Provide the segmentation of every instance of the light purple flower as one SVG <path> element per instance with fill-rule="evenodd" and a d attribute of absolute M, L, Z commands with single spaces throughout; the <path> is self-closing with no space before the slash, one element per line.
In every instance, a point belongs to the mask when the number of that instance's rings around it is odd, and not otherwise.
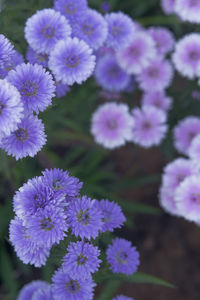
<path fill-rule="evenodd" d="M 154 106 L 159 109 L 164 110 L 162 111 L 166 112 L 171 108 L 172 104 L 172 98 L 167 96 L 165 93 L 165 91 L 154 91 L 152 92 L 147 92 L 143 94 L 142 101 L 142 105 L 150 105 Z"/>
<path fill-rule="evenodd" d="M 191 145 L 192 141 L 196 135 L 200 134 L 200 118 L 193 116 L 189 116 L 182 120 L 175 126 L 174 131 L 174 144 L 176 149 L 181 153 L 188 155 L 188 151 Z"/>
<path fill-rule="evenodd" d="M 192 141 L 190 146 L 188 150 L 189 157 L 193 160 L 198 164 L 200 164 L 200 132 Z"/>
<path fill-rule="evenodd" d="M 21 290 L 17 297 L 17 300 L 29 300 L 33 298 L 34 293 L 41 289 L 45 289 L 49 287 L 49 284 L 47 282 L 38 280 L 35 280 L 25 285 Z M 51 300 L 50 298 L 49 300 Z"/>
<path fill-rule="evenodd" d="M 46 286 L 48 287 L 41 288 L 34 293 L 32 298 L 30 299 L 33 300 L 55 300 L 54 296 L 53 298 L 52 286 L 50 285 Z"/>
<path fill-rule="evenodd" d="M 38 11 L 32 16 L 27 20 L 25 28 L 25 38 L 29 44 L 36 52 L 44 54 L 49 54 L 54 48 L 57 42 L 61 40 L 66 39 L 71 36 L 71 28 L 68 22 L 65 17 L 58 12 L 49 8 Z"/>
<path fill-rule="evenodd" d="M 159 198 L 160 206 L 168 213 L 175 216 L 179 216 L 180 215 L 177 208 L 175 200 L 175 194 L 168 190 L 168 187 L 164 185 L 161 185 L 161 187 L 159 191 Z"/>
<path fill-rule="evenodd" d="M 155 145 L 159 145 L 165 136 L 166 132 L 167 132 L 166 117 L 166 113 L 165 113 L 161 110 L 149 105 L 148 107 L 147 105 L 140 108 L 142 109 L 138 108 L 133 109 L 132 114 L 133 112 L 134 124 L 132 134 L 132 141 L 137 144 L 143 147 L 148 148 Z"/>
<path fill-rule="evenodd" d="M 101 144 L 105 147 L 111 149 L 124 145 L 126 141 L 130 141 L 132 137 L 132 130 L 134 121 L 131 115 L 130 115 L 128 106 L 125 104 L 119 104 L 112 102 L 111 103 L 107 103 L 100 106 L 92 116 L 91 133 L 92 133 L 97 143 Z"/>
<path fill-rule="evenodd" d="M 95 64 L 95 57 L 92 53 L 92 49 L 83 41 L 76 38 L 69 38 L 58 42 L 54 50 L 51 52 L 49 60 L 49 67 L 52 71 L 57 81 L 61 81 L 64 84 L 72 85 L 76 82 L 80 84 L 88 79 L 92 74 L 94 70 Z"/>
<path fill-rule="evenodd" d="M 24 59 L 22 55 L 15 50 L 14 49 L 13 55 L 9 57 L 9 59 L 3 63 L 0 67 L 0 78 L 4 78 L 8 75 L 9 71 L 10 71 L 16 68 L 16 66 L 23 63 L 24 61 Z"/>
<path fill-rule="evenodd" d="M 138 80 L 140 88 L 145 91 L 147 92 L 160 91 L 165 89 L 170 86 L 173 76 L 173 69 L 171 64 L 168 60 L 164 60 L 160 58 L 157 58 L 152 60 L 150 64 L 145 68 L 143 70 L 137 77 L 136 79 Z"/>
<path fill-rule="evenodd" d="M 174 10 L 177 15 L 184 21 L 188 21 L 192 23 L 200 23 L 200 4 L 199 0 L 176 0 L 174 6 Z"/>
<path fill-rule="evenodd" d="M 161 6 L 165 14 L 169 15 L 170 14 L 174 13 L 175 0 L 161 0 Z"/>
<path fill-rule="evenodd" d="M 175 44 L 175 40 L 173 35 L 171 31 L 166 28 L 162 27 L 150 27 L 147 32 L 148 32 L 155 42 L 158 55 L 163 55 L 163 56 L 167 54 L 173 50 Z"/>
<path fill-rule="evenodd" d="M 56 97 L 59 98 L 66 96 L 66 94 L 70 91 L 70 87 L 66 84 L 64 84 L 61 82 L 57 82 L 55 83 L 56 85 Z"/>
<path fill-rule="evenodd" d="M 129 74 L 137 74 L 141 72 L 143 68 L 147 67 L 152 59 L 154 58 L 156 54 L 155 43 L 151 37 L 150 36 L 150 35 L 145 32 L 136 32 L 132 37 L 132 39 L 127 48 L 123 49 L 116 54 L 117 60 L 120 66 Z"/>
<path fill-rule="evenodd" d="M 0 67 L 2 67 L 2 66 L 5 62 L 9 61 L 10 57 L 14 54 L 13 44 L 12 46 L 10 42 L 3 34 L 0 34 Z"/>
<path fill-rule="evenodd" d="M 87 0 L 54 0 L 54 9 L 58 11 L 67 18 L 68 21 L 73 24 L 73 23 L 77 22 L 83 17 L 86 12 L 88 8 Z"/>
<path fill-rule="evenodd" d="M 41 65 L 46 68 L 48 67 L 48 56 L 49 58 L 48 54 L 36 53 L 38 52 L 34 51 L 29 45 L 27 52 L 26 53 L 26 59 L 27 59 L 29 63 L 33 64 L 37 64 Z"/>

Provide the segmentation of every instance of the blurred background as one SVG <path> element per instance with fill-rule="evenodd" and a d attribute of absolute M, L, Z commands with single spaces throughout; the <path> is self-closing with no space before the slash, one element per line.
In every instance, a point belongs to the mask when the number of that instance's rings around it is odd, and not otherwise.
<path fill-rule="evenodd" d="M 165 214 L 159 206 L 158 194 L 162 171 L 164 166 L 177 156 L 173 146 L 171 130 L 178 121 L 189 114 L 199 115 L 200 107 L 200 102 L 192 97 L 192 90 L 198 89 L 196 83 L 187 81 L 176 74 L 173 85 L 168 92 L 174 99 L 174 106 L 169 115 L 169 123 L 170 129 L 167 137 L 159 148 L 143 149 L 131 143 L 114 151 L 109 151 L 95 144 L 89 132 L 91 115 L 98 105 L 107 101 L 93 78 L 80 86 L 74 85 L 65 97 L 53 100 L 53 105 L 39 115 L 45 125 L 48 138 L 46 146 L 34 159 L 27 158 L 17 162 L 2 151 L 0 155 L 0 276 L 1 283 L 0 292 L 0 300 L 14 300 L 20 288 L 29 281 L 36 279 L 49 280 L 55 267 L 54 263 L 48 263 L 46 267 L 39 269 L 22 264 L 16 256 L 14 251 L 8 240 L 8 227 L 10 220 L 13 216 L 12 198 L 16 190 L 29 179 L 40 174 L 44 168 L 58 167 L 69 171 L 71 175 L 76 176 L 84 183 L 82 192 L 93 198 L 101 199 L 105 198 L 119 202 L 127 218 L 127 222 L 121 230 L 117 230 L 115 234 L 131 240 L 138 249 L 141 256 L 141 263 L 139 271 L 147 273 L 163 279 L 175 285 L 174 289 L 156 285 L 114 282 L 99 285 L 96 291 L 96 299 L 110 300 L 100 295 L 107 289 L 113 290 L 116 295 L 122 293 L 139 300 L 155 299 L 164 300 L 194 300 L 199 299 L 200 261 L 199 251 L 200 247 L 200 229 L 195 225 L 184 220 Z M 200 30 L 198 26 L 180 22 L 175 16 L 165 16 L 161 9 L 159 0 L 109 0 L 110 11 L 117 11 L 121 10 L 146 27 L 154 25 L 165 26 L 173 31 L 177 39 L 189 32 Z M 13 42 L 17 50 L 25 56 L 27 46 L 24 36 L 24 26 L 27 18 L 40 9 L 52 6 L 53 2 L 49 0 L 9 0 L 0 2 L 0 31 Z M 119 95 L 119 101 L 128 103 L 131 109 L 140 103 L 141 92 L 135 89 L 133 93 Z M 103 13 L 101 0 L 90 0 L 89 5 Z"/>

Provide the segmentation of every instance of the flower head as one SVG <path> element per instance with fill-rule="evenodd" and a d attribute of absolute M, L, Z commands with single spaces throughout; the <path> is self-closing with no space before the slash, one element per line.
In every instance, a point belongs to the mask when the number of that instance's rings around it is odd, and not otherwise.
<path fill-rule="evenodd" d="M 15 50 L 14 49 L 13 55 L 9 57 L 9 59 L 2 63 L 0 67 L 0 78 L 4 78 L 8 75 L 9 71 L 10 71 L 16 68 L 16 66 L 23 63 L 24 62 L 24 58 L 23 57 L 20 53 Z"/>
<path fill-rule="evenodd" d="M 165 55 L 172 51 L 174 47 L 175 41 L 174 37 L 171 31 L 163 27 L 150 27 L 148 30 L 148 32 L 155 42 L 158 55 Z"/>
<path fill-rule="evenodd" d="M 14 54 L 14 50 L 13 47 L 8 39 L 2 34 L 0 34 L 0 67 L 2 67 L 2 66 L 5 62 L 9 61 L 11 56 Z"/>
<path fill-rule="evenodd" d="M 27 284 L 23 287 L 18 295 L 17 300 L 23 300 L 32 299 L 33 295 L 38 291 L 41 289 L 45 289 L 49 287 L 49 284 L 47 282 L 38 280 L 36 280 Z"/>
<path fill-rule="evenodd" d="M 101 144 L 107 148 L 112 149 L 124 145 L 126 141 L 130 141 L 132 136 L 132 130 L 134 122 L 132 117 L 129 112 L 128 106 L 125 104 L 119 104 L 112 102 L 110 103 L 106 103 L 99 107 L 92 117 L 91 133 L 92 133 L 97 143 Z"/>
<path fill-rule="evenodd" d="M 199 163 L 200 161 L 200 132 L 192 141 L 188 151 L 189 157 L 193 160 L 195 161 L 193 162 Z"/>
<path fill-rule="evenodd" d="M 162 183 L 159 193 L 159 201 L 161 206 L 164 210 L 170 214 L 175 216 L 179 216 L 181 214 L 179 214 L 175 200 L 175 192 L 172 192 L 168 190 L 168 187 L 163 184 Z"/>
<path fill-rule="evenodd" d="M 38 53 L 35 51 L 29 46 L 27 51 L 26 54 L 26 59 L 27 59 L 29 63 L 33 64 L 37 64 L 42 66 L 46 68 L 48 67 L 48 56 L 49 58 L 48 54 Z"/>
<path fill-rule="evenodd" d="M 174 10 L 177 15 L 184 21 L 188 21 L 194 23 L 200 23 L 200 2 L 197 0 L 176 0 L 174 6 Z"/>
<path fill-rule="evenodd" d="M 64 84 L 61 82 L 56 82 L 56 97 L 59 98 L 63 97 L 70 91 L 70 87 L 66 84 Z"/>
<path fill-rule="evenodd" d="M 68 21 L 73 24 L 74 23 L 79 21 L 83 16 L 86 12 L 88 8 L 87 0 L 55 0 L 54 3 L 54 9 L 58 11 L 67 18 Z"/>
<path fill-rule="evenodd" d="M 139 261 L 139 254 L 135 247 L 132 247 L 131 242 L 121 238 L 116 238 L 111 245 L 109 245 L 107 250 L 106 253 L 107 257 L 107 260 L 110 265 L 110 269 L 115 273 L 123 273 L 127 275 L 134 274 L 137 270 L 140 262 Z"/>
<path fill-rule="evenodd" d="M 43 288 L 41 288 L 35 291 L 32 298 L 30 299 L 33 300 L 55 300 L 54 296 L 53 298 L 52 286 L 50 285 L 47 286 Z"/>
<path fill-rule="evenodd" d="M 171 108 L 172 104 L 172 98 L 167 96 L 163 90 L 159 91 L 157 91 L 147 92 L 143 94 L 142 101 L 142 105 L 151 105 L 166 112 Z"/>
<path fill-rule="evenodd" d="M 161 6 L 165 14 L 169 15 L 170 14 L 174 13 L 175 0 L 161 0 Z"/>
<path fill-rule="evenodd" d="M 71 28 L 68 22 L 65 17 L 58 12 L 52 9 L 48 8 L 37 12 L 27 20 L 25 28 L 25 37 L 30 46 L 37 52 L 44 54 L 49 54 L 54 48 L 57 42 L 61 40 L 66 39 L 71 35 Z"/>
<path fill-rule="evenodd" d="M 92 49 L 83 41 L 76 38 L 63 40 L 57 43 L 55 49 L 51 52 L 49 60 L 49 67 L 52 71 L 57 81 L 60 81 L 65 84 L 71 85 L 76 82 L 80 84 L 88 79 L 92 74 L 94 70 L 95 64 L 95 57 L 92 53 Z"/>

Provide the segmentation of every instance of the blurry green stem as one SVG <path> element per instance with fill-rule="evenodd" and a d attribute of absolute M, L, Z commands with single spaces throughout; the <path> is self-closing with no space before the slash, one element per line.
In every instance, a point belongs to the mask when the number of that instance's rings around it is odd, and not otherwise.
<path fill-rule="evenodd" d="M 179 19 L 175 16 L 149 16 L 151 17 L 147 17 L 135 19 L 135 20 L 144 26 L 155 25 L 173 25 L 179 23 Z"/>

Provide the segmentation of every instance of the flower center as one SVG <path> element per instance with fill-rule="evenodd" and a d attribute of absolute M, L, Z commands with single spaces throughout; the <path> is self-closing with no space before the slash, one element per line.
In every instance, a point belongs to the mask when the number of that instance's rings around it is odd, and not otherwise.
<path fill-rule="evenodd" d="M 124 251 L 119 251 L 116 256 L 117 262 L 120 264 L 127 264 L 127 260 L 128 256 L 127 253 L 123 252 Z"/>
<path fill-rule="evenodd" d="M 108 120 L 106 123 L 107 127 L 112 130 L 116 129 L 118 126 L 118 124 L 116 120 L 114 119 L 110 119 L 112 120 Z"/>
<path fill-rule="evenodd" d="M 90 218 L 88 212 L 88 210 L 80 210 L 79 213 L 76 214 L 76 216 L 78 220 L 78 222 L 82 224 L 83 225 L 88 225 L 89 223 Z"/>
<path fill-rule="evenodd" d="M 103 210 L 103 215 L 104 215 L 102 219 L 103 222 L 105 223 L 110 221 L 111 217 L 111 212 L 106 210 Z"/>
<path fill-rule="evenodd" d="M 74 14 L 76 11 L 77 10 L 76 5 L 71 2 L 65 6 L 65 12 L 70 15 Z"/>
<path fill-rule="evenodd" d="M 0 103 L 0 115 L 1 115 L 3 110 L 5 107 L 5 105 L 1 104 L 1 101 Z"/>
<path fill-rule="evenodd" d="M 121 27 L 117 26 L 113 26 L 112 29 L 112 34 L 115 36 L 117 36 L 121 34 L 122 32 Z"/>
<path fill-rule="evenodd" d="M 149 76 L 154 78 L 158 77 L 159 71 L 158 73 L 158 69 L 154 68 L 152 68 L 148 70 L 148 74 Z"/>
<path fill-rule="evenodd" d="M 60 190 L 64 187 L 61 185 L 61 183 L 60 179 L 56 179 L 58 180 L 55 180 L 52 184 L 55 190 Z"/>
<path fill-rule="evenodd" d="M 65 59 L 67 67 L 72 68 L 76 68 L 74 67 L 78 66 L 79 62 L 79 58 L 76 56 L 72 54 L 70 55 Z"/>
<path fill-rule="evenodd" d="M 86 35 L 91 36 L 93 34 L 94 30 L 94 28 L 89 24 L 85 24 L 83 27 L 83 31 Z"/>
<path fill-rule="evenodd" d="M 192 141 L 196 135 L 196 132 L 191 132 L 188 134 L 188 138 L 189 142 L 193 142 Z"/>
<path fill-rule="evenodd" d="M 189 2 L 190 6 L 195 7 L 197 6 L 198 8 L 199 0 L 190 0 L 190 4 Z"/>
<path fill-rule="evenodd" d="M 199 54 L 197 51 L 194 50 L 189 53 L 189 58 L 193 61 L 194 61 L 198 60 L 200 55 Z"/>
<path fill-rule="evenodd" d="M 199 205 L 200 205 L 200 194 L 196 193 L 198 194 L 195 194 L 191 195 L 191 201 L 196 204 Z"/>
<path fill-rule="evenodd" d="M 108 75 L 113 78 L 117 78 L 117 77 L 119 74 L 119 67 L 115 65 L 111 66 L 108 70 Z"/>
<path fill-rule="evenodd" d="M 52 221 L 50 217 L 49 218 L 45 218 L 41 220 L 41 228 L 47 231 L 49 231 L 53 229 L 54 228 L 54 224 L 53 226 Z"/>
<path fill-rule="evenodd" d="M 84 256 L 81 254 L 80 254 L 77 259 L 77 264 L 80 265 L 78 266 L 83 265 L 87 262 L 88 258 Z"/>
<path fill-rule="evenodd" d="M 48 57 L 48 55 L 44 54 L 36 54 L 36 59 L 40 62 L 42 62 L 47 61 Z"/>
<path fill-rule="evenodd" d="M 42 32 L 43 36 L 44 36 L 48 39 L 53 38 L 55 34 L 55 29 L 51 26 L 44 26 L 42 30 Z"/>
<path fill-rule="evenodd" d="M 15 135 L 19 141 L 24 141 L 28 139 L 28 134 L 27 130 L 23 129 L 24 128 L 19 128 L 16 132 L 15 130 Z"/>
<path fill-rule="evenodd" d="M 22 86 L 21 90 L 20 91 L 22 95 L 30 97 L 31 96 L 32 96 L 36 95 L 38 88 L 36 84 L 30 81 L 25 81 Z"/>
<path fill-rule="evenodd" d="M 134 56 L 134 58 L 139 56 L 140 52 L 138 48 L 137 46 L 136 48 L 135 44 L 133 47 L 132 45 L 129 49 L 129 53 L 133 58 Z"/>
<path fill-rule="evenodd" d="M 66 283 L 66 290 L 73 294 L 78 293 L 80 289 L 80 286 L 76 280 L 70 280 L 70 281 Z"/>
<path fill-rule="evenodd" d="M 141 124 L 143 125 L 141 126 L 143 130 L 150 130 L 152 127 L 152 123 L 148 122 L 150 121 L 145 121 Z"/>

